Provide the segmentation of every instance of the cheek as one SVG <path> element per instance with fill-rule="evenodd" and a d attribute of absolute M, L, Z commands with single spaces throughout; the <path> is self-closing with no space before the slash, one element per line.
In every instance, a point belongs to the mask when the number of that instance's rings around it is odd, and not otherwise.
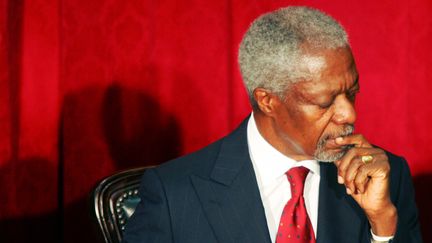
<path fill-rule="evenodd" d="M 304 113 L 306 114 L 304 119 L 308 122 L 307 123 L 305 129 L 305 134 L 304 135 L 308 137 L 307 139 L 311 146 L 315 147 L 320 139 L 324 136 L 326 135 L 326 131 L 329 126 L 331 122 L 331 112 L 329 111 L 313 111 L 315 112 Z"/>
<path fill-rule="evenodd" d="M 311 105 L 302 105 L 292 102 L 290 106 L 286 104 L 283 110 L 280 114 L 280 118 L 283 123 L 282 128 L 283 126 L 286 134 L 291 134 L 295 140 L 301 144 L 304 149 L 308 150 L 308 152 L 314 151 L 318 142 L 329 123 L 331 119 L 331 110 L 323 110 Z"/>

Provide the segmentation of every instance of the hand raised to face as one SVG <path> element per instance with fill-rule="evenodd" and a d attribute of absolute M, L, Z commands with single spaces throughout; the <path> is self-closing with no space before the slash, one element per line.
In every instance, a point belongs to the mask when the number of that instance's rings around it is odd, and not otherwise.
<path fill-rule="evenodd" d="M 335 161 L 338 171 L 338 182 L 345 185 L 347 193 L 351 195 L 354 199 L 365 212 L 368 218 L 374 233 L 378 235 L 385 236 L 392 235 L 395 233 L 397 221 L 397 213 L 396 208 L 391 201 L 390 196 L 390 182 L 389 178 L 390 172 L 390 165 L 386 153 L 381 149 L 374 147 L 360 134 L 348 135 L 350 136 L 336 138 L 335 142 L 341 146 L 353 145 L 340 160 Z"/>

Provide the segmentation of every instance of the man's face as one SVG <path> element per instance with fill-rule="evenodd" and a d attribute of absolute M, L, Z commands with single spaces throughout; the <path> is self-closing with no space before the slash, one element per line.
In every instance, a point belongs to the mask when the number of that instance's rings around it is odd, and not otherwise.
<path fill-rule="evenodd" d="M 321 161 L 333 161 L 341 158 L 348 148 L 337 146 L 333 140 L 337 137 L 353 133 L 353 125 L 356 119 L 356 113 L 354 107 L 355 94 L 359 91 L 358 76 L 355 64 L 349 47 L 334 50 L 308 51 L 302 61 L 302 70 L 308 78 L 293 84 L 288 89 L 285 94 L 286 99 L 276 106 L 274 119 L 276 135 L 289 152 L 304 158 L 314 158 Z"/>

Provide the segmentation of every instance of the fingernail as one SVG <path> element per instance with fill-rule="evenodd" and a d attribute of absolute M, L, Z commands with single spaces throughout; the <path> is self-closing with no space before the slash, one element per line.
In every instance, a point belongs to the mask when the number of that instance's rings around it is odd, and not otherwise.
<path fill-rule="evenodd" d="M 338 182 L 339 184 L 343 184 L 344 180 L 343 177 L 342 177 L 338 175 Z"/>
<path fill-rule="evenodd" d="M 350 195 L 352 194 L 352 191 L 348 188 L 346 188 L 346 193 Z"/>
<path fill-rule="evenodd" d="M 337 137 L 335 140 L 336 143 L 339 143 L 343 142 L 343 138 L 341 137 Z"/>

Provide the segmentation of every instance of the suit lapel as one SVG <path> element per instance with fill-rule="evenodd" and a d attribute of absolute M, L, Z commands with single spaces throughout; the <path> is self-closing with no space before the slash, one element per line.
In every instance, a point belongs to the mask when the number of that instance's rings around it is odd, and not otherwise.
<path fill-rule="evenodd" d="M 368 242 L 364 240 L 365 235 L 364 232 L 368 230 L 368 226 L 365 215 L 354 199 L 345 192 L 345 187 L 337 183 L 337 171 L 335 165 L 328 163 L 320 163 L 320 174 L 321 174 L 319 195 L 318 218 L 317 243 L 325 243 L 330 242 L 335 243 L 339 242 L 343 243 L 350 242 Z"/>
<path fill-rule="evenodd" d="M 265 215 L 248 149 L 246 132 L 247 118 L 242 125 L 222 142 L 219 154 L 209 175 L 191 175 L 191 181 L 200 200 L 205 214 L 219 242 L 228 243 L 246 242 L 255 243 L 271 243 Z M 369 242 L 365 236 L 369 230 L 366 218 L 362 210 L 352 198 L 346 194 L 344 186 L 337 183 L 337 174 L 336 167 L 329 163 L 320 163 L 320 181 L 318 215 L 317 243 L 324 243 Z"/>
<path fill-rule="evenodd" d="M 223 140 L 219 154 L 209 177 L 200 175 L 195 175 L 191 176 L 191 180 L 202 204 L 205 214 L 211 225 L 219 242 L 227 243 L 248 242 L 265 243 L 270 241 L 264 210 L 261 200 L 252 164 L 248 150 L 246 132 L 247 120 L 232 134 Z"/>

